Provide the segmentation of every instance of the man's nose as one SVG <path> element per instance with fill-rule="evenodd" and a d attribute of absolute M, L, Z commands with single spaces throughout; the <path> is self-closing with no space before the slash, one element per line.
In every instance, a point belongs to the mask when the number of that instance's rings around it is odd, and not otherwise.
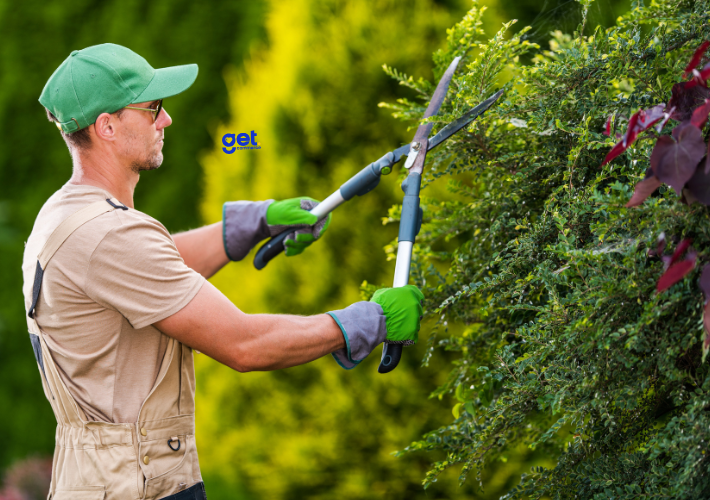
<path fill-rule="evenodd" d="M 172 124 L 172 119 L 164 108 L 162 108 L 160 113 L 157 118 L 156 123 L 156 129 L 163 129 L 167 127 Z"/>

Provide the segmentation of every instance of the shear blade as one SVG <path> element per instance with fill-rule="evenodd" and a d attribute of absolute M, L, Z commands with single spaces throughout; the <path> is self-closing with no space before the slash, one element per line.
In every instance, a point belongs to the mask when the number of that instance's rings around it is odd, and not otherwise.
<path fill-rule="evenodd" d="M 493 103 L 497 101 L 503 93 L 502 89 L 454 121 L 445 126 L 442 130 L 429 140 L 429 145 L 426 151 L 429 151 L 450 137 L 457 132 L 471 123 L 491 107 Z"/>
<path fill-rule="evenodd" d="M 487 111 L 503 94 L 503 90 L 500 90 L 490 97 L 478 105 L 467 112 L 459 118 L 448 124 L 433 137 L 429 141 L 427 151 L 431 150 L 471 123 L 477 118 Z M 407 144 L 393 151 L 395 158 L 394 163 L 400 161 L 401 157 L 407 155 L 409 160 L 409 155 L 411 144 Z"/>
<path fill-rule="evenodd" d="M 424 114 L 423 119 L 428 118 L 437 114 L 446 96 L 451 79 L 461 58 L 460 56 L 454 59 L 440 80 L 436 88 L 428 106 Z M 426 123 L 419 126 L 412 142 L 420 142 L 429 136 L 433 127 L 433 123 Z"/>

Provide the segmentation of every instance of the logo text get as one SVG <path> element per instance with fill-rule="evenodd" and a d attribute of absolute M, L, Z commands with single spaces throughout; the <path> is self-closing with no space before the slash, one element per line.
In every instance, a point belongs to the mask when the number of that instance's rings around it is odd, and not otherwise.
<path fill-rule="evenodd" d="M 226 134 L 222 137 L 222 142 L 225 147 L 222 148 L 225 153 L 230 154 L 234 153 L 237 148 L 235 143 L 239 146 L 238 149 L 261 149 L 260 144 L 256 142 L 256 137 L 257 133 L 252 130 L 250 134 L 244 133 L 234 134 L 230 133 Z"/>

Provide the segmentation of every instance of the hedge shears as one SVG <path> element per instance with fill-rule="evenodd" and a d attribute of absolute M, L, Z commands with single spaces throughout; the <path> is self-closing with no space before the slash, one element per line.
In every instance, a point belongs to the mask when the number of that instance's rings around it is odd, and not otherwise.
<path fill-rule="evenodd" d="M 419 204 L 419 196 L 422 174 L 427 153 L 480 116 L 502 95 L 504 91 L 500 90 L 456 120 L 448 124 L 437 134 L 429 139 L 434 123 L 423 123 L 418 127 L 412 142 L 386 154 L 378 160 L 367 166 L 347 181 L 310 212 L 320 220 L 340 205 L 356 196 L 362 196 L 373 190 L 379 183 L 382 175 L 388 175 L 392 170 L 392 166 L 401 160 L 402 156 L 408 156 L 404 166 L 409 172 L 401 186 L 404 193 L 399 230 L 398 245 L 393 287 L 401 287 L 407 285 L 409 278 L 413 245 L 422 223 L 423 212 Z M 436 115 L 445 99 L 452 76 L 461 58 L 456 57 L 445 72 L 438 84 L 423 117 L 425 119 Z M 259 270 L 264 268 L 268 262 L 284 250 L 284 240 L 293 230 L 287 230 L 267 241 L 258 251 L 254 259 L 254 266 Z M 378 372 L 387 373 L 391 371 L 398 365 L 402 351 L 402 345 L 385 343 Z"/>

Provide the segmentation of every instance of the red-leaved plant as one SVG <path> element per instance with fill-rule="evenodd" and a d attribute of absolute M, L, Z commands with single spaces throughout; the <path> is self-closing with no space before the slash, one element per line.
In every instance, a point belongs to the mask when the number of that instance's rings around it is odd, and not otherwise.
<path fill-rule="evenodd" d="M 664 263 L 664 272 L 657 282 L 657 292 L 661 292 L 669 288 L 679 281 L 695 268 L 695 264 L 697 259 L 697 254 L 690 246 L 692 239 L 685 239 L 680 242 L 674 253 L 670 256 L 662 254 L 666 244 L 665 239 L 665 235 L 662 233 L 658 240 L 657 249 L 648 252 L 649 256 L 658 256 Z M 687 253 L 684 259 L 680 259 L 687 250 Z"/>
<path fill-rule="evenodd" d="M 705 205 L 710 205 L 710 163 L 707 159 L 708 148 L 701 133 L 710 113 L 710 90 L 708 90 L 708 80 L 710 76 L 710 62 L 700 70 L 696 69 L 709 46 L 710 42 L 703 42 L 695 52 L 684 72 L 684 77 L 693 74 L 690 81 L 678 83 L 673 86 L 670 101 L 666 104 L 660 104 L 648 109 L 640 110 L 629 118 L 626 132 L 607 155 L 602 165 L 606 164 L 621 154 L 636 140 L 640 133 L 645 131 L 656 125 L 655 129 L 659 134 L 670 118 L 680 122 L 672 131 L 671 135 L 660 136 L 657 140 L 650 158 L 651 168 L 647 170 L 645 178 L 636 185 L 634 194 L 626 206 L 631 207 L 639 205 L 663 183 L 669 184 L 688 203 L 699 202 Z M 605 129 L 606 136 L 611 134 L 611 117 L 608 118 Z"/>
<path fill-rule="evenodd" d="M 710 79 L 710 63 L 698 69 L 705 52 L 710 46 L 710 42 L 705 41 L 698 47 L 684 71 L 683 78 L 692 77 L 689 81 L 677 83 L 672 87 L 670 102 L 636 112 L 629 118 L 626 133 L 617 136 L 620 140 L 607 155 L 602 165 L 607 164 L 626 150 L 640 134 L 654 126 L 659 135 L 670 118 L 679 122 L 669 135 L 659 136 L 650 156 L 650 166 L 645 173 L 644 179 L 637 183 L 633 194 L 626 207 L 640 206 L 663 182 L 672 187 L 686 204 L 697 202 L 710 207 L 710 151 L 701 131 L 707 122 L 710 111 L 710 91 L 707 84 Z M 662 292 L 679 281 L 695 268 L 697 255 L 690 247 L 691 239 L 685 239 L 678 246 L 672 256 L 664 256 L 665 238 L 662 234 L 655 250 L 650 251 L 648 255 L 656 255 L 664 261 L 664 272 L 657 282 L 657 293 Z M 703 319 L 705 330 L 703 341 L 703 362 L 710 348 L 710 264 L 706 264 L 702 271 L 699 285 L 706 297 Z M 604 134 L 610 137 L 612 119 L 611 115 L 607 120 Z M 685 258 L 679 259 L 687 251 Z"/>

